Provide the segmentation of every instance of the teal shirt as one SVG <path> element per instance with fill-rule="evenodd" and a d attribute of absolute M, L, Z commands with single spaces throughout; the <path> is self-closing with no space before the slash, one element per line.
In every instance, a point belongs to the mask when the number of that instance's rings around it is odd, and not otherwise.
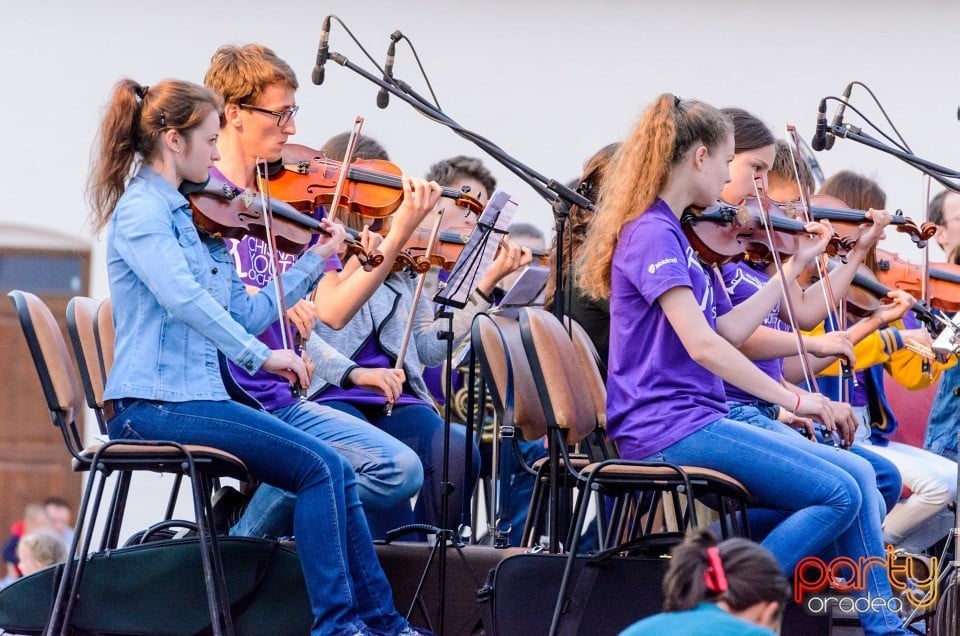
<path fill-rule="evenodd" d="M 658 614 L 639 621 L 620 633 L 621 636 L 774 636 L 774 631 L 737 618 L 712 603 L 703 602 L 691 610 Z"/>

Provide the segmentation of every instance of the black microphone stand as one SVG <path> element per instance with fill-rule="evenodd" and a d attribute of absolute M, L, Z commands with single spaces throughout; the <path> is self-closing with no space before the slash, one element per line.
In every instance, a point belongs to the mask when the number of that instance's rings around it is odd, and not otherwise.
<path fill-rule="evenodd" d="M 493 142 L 463 127 L 444 113 L 435 108 L 406 83 L 396 77 L 391 84 L 361 68 L 340 53 L 331 52 L 328 59 L 349 69 L 404 101 L 426 117 L 446 126 L 465 139 L 475 144 L 528 185 L 551 205 L 554 214 L 557 246 L 562 246 L 570 206 L 574 204 L 593 211 L 594 206 L 587 198 L 564 184 L 541 174 L 507 153 Z M 562 318 L 563 301 L 565 293 L 562 271 L 563 260 L 562 249 L 555 250 L 556 268 L 556 294 L 554 302 L 554 312 L 558 319 Z"/>
<path fill-rule="evenodd" d="M 840 138 L 848 139 L 898 158 L 908 164 L 937 181 L 950 190 L 956 192 L 960 192 L 960 184 L 950 181 L 952 179 L 960 179 L 960 172 L 945 167 L 884 143 L 865 133 L 859 128 L 850 124 L 842 124 L 840 125 L 829 125 L 826 132 Z"/>
<path fill-rule="evenodd" d="M 955 501 L 955 523 L 948 540 L 937 564 L 942 566 L 946 561 L 946 556 L 953 542 L 954 558 L 940 572 L 932 572 L 931 577 L 937 577 L 937 589 L 941 590 L 940 599 L 935 599 L 936 609 L 933 613 L 937 634 L 960 635 L 960 617 L 957 613 L 960 608 L 960 505 Z M 960 185 L 950 180 L 960 179 L 960 173 L 900 149 L 892 147 L 863 132 L 857 127 L 851 124 L 829 125 L 826 130 L 837 137 L 851 140 L 896 157 L 937 181 L 951 191 L 960 192 Z M 915 608 L 906 618 L 905 623 L 913 633 L 920 633 L 910 626 L 921 615 L 920 608 Z M 960 474 L 958 474 L 958 487 L 960 487 Z"/>
<path fill-rule="evenodd" d="M 402 80 L 391 77 L 392 83 L 385 81 L 353 63 L 345 55 L 330 51 L 328 59 L 347 68 L 407 103 L 426 117 L 448 127 L 460 136 L 476 145 L 528 185 L 551 205 L 554 214 L 556 234 L 555 266 L 556 270 L 556 289 L 554 303 L 554 312 L 558 319 L 562 320 L 565 293 L 563 275 L 563 238 L 570 207 L 574 204 L 593 211 L 594 206 L 588 199 L 564 184 L 541 174 L 510 155 L 491 141 L 463 127 L 441 111 L 434 107 Z M 452 348 L 452 339 L 448 344 L 448 359 L 446 384 L 444 457 L 441 508 L 442 514 L 448 510 L 448 500 L 452 485 L 448 483 L 449 471 L 448 465 L 451 387 L 450 383 Z M 437 534 L 439 579 L 438 588 L 439 600 L 438 625 L 442 634 L 444 626 L 446 579 L 446 545 L 452 530 L 444 528 Z"/>

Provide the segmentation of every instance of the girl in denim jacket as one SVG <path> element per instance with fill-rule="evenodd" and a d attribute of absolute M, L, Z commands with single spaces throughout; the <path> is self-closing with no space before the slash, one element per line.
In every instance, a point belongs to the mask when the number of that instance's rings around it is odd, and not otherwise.
<path fill-rule="evenodd" d="M 105 398 L 112 401 L 115 413 L 107 425 L 111 438 L 161 439 L 216 447 L 242 458 L 255 478 L 297 493 L 299 499 L 294 521 L 303 570 L 314 615 L 313 634 L 417 634 L 395 610 L 388 584 L 376 558 L 357 495 L 354 472 L 329 446 L 266 413 L 231 400 L 221 376 L 221 354 L 251 374 L 260 368 L 304 384 L 310 383 L 303 362 L 290 351 L 272 350 L 254 337 L 277 317 L 275 284 L 251 296 L 237 277 L 223 240 L 200 234 L 194 226 L 188 201 L 178 190 L 186 182 L 204 182 L 218 154 L 216 144 L 220 128 L 221 102 L 212 92 L 194 84 L 170 79 L 149 88 L 125 79 L 116 85 L 102 123 L 90 183 L 93 229 L 107 229 L 107 262 L 116 331 L 115 363 L 106 385 Z M 345 235 L 341 225 L 324 224 L 330 235 L 309 249 L 282 277 L 287 302 L 303 297 L 322 274 L 324 259 L 337 251 Z M 432 197 L 425 187 L 414 195 L 409 181 L 404 185 L 407 196 Z"/>

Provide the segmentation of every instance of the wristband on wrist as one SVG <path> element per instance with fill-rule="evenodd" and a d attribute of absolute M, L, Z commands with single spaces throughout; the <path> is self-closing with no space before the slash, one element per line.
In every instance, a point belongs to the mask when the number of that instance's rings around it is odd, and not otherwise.
<path fill-rule="evenodd" d="M 798 392 L 796 395 L 796 404 L 793 410 L 793 413 L 796 413 L 799 408 L 801 400 L 801 396 Z"/>

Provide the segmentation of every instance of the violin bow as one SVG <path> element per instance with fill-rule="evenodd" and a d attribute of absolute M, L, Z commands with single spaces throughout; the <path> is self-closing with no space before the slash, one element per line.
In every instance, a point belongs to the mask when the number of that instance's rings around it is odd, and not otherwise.
<path fill-rule="evenodd" d="M 843 298 L 838 302 L 828 275 L 829 269 L 826 264 L 826 256 L 822 254 L 816 258 L 817 273 L 822 283 L 821 288 L 827 309 L 828 318 L 832 320 L 837 329 L 842 331 L 846 329 L 845 302 Z M 800 196 L 800 210 L 804 221 L 810 223 L 813 217 L 810 211 L 810 195 L 804 182 L 800 179 L 798 163 L 800 141 L 796 127 L 788 123 L 786 127 L 787 137 L 791 146 L 792 167 Z M 840 365 L 841 373 L 839 377 L 841 401 L 848 402 L 849 384 L 857 386 L 856 378 L 851 369 L 849 363 L 846 359 L 840 358 Z"/>
<path fill-rule="evenodd" d="M 779 276 L 779 280 L 783 305 L 786 310 L 788 320 L 796 340 L 797 349 L 804 377 L 812 393 L 819 393 L 819 388 L 810 367 L 806 348 L 796 318 L 796 312 L 789 291 L 789 284 L 784 276 L 782 260 L 776 246 L 774 232 L 770 221 L 763 190 L 760 186 L 759 177 L 755 176 L 753 181 L 754 191 L 758 201 L 760 211 L 758 215 L 766 232 L 770 248 L 771 260 Z M 838 447 L 835 438 L 831 437 L 834 446 Z"/>
<path fill-rule="evenodd" d="M 332 209 L 328 211 L 327 217 L 332 221 L 335 221 L 338 212 L 350 165 L 352 163 L 355 150 L 356 142 L 360 134 L 364 120 L 361 116 L 357 116 L 350 133 L 342 162 L 340 171 L 331 205 Z"/>
<path fill-rule="evenodd" d="M 349 166 L 352 161 L 357 139 L 359 136 L 364 120 L 361 116 L 357 116 L 354 123 L 348 140 L 339 175 L 330 208 L 327 212 L 327 217 L 331 222 L 335 222 L 340 205 L 341 198 L 345 185 Z M 312 301 L 315 305 L 319 300 L 319 285 L 315 289 L 312 297 Z"/>
<path fill-rule="evenodd" d="M 283 349 L 294 351 L 294 339 L 285 301 L 285 295 L 282 278 L 280 274 L 279 256 L 273 226 L 273 214 L 269 189 L 269 182 L 267 170 L 268 166 L 266 160 L 257 157 L 255 171 L 258 190 L 261 192 L 261 206 L 264 218 L 268 250 L 270 257 L 269 261 L 272 277 L 275 283 L 278 316 L 281 328 L 281 342 Z M 305 397 L 306 387 L 302 386 L 299 380 L 291 381 L 291 389 L 294 396 L 300 398 Z"/>
<path fill-rule="evenodd" d="M 412 333 L 413 325 L 424 286 L 427 271 L 417 274 L 418 279 L 412 302 L 410 314 L 407 321 L 394 367 L 395 371 L 403 369 L 405 356 Z M 441 207 L 436 213 L 436 217 L 427 244 L 424 259 L 429 264 L 439 231 L 445 208 Z M 387 417 L 392 415 L 394 403 L 388 399 L 384 407 L 384 413 Z"/>
<path fill-rule="evenodd" d="M 921 301 L 925 308 L 931 308 L 931 292 L 929 280 L 930 270 L 930 264 L 929 251 L 930 241 L 926 241 L 922 253 Z M 924 223 L 929 222 L 929 209 L 932 179 L 929 174 L 924 174 L 924 203 L 922 207 L 923 211 L 923 219 Z M 928 378 L 933 378 L 931 360 L 925 355 L 922 356 L 921 370 L 924 376 Z"/>

